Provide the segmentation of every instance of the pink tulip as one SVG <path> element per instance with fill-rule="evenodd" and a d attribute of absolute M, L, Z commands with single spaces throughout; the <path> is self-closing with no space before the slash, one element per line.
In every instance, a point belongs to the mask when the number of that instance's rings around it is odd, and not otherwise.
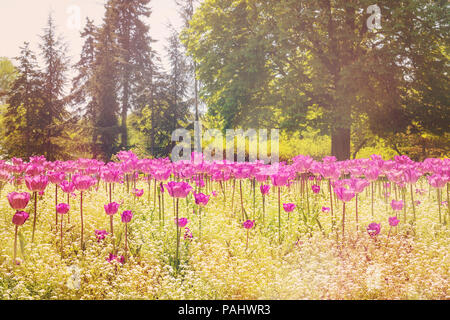
<path fill-rule="evenodd" d="M 70 206 L 68 204 L 64 203 L 59 203 L 56 207 L 56 209 L 57 213 L 63 215 L 68 213 L 70 209 Z"/>
<path fill-rule="evenodd" d="M 28 176 L 25 178 L 25 182 L 28 189 L 33 192 L 40 192 L 44 191 L 48 183 L 48 177 L 43 175 L 38 175 L 32 177 Z"/>
<path fill-rule="evenodd" d="M 447 183 L 449 179 L 447 176 L 442 175 L 438 174 L 435 174 L 431 176 L 428 176 L 428 180 L 430 185 L 435 188 L 443 188 Z"/>
<path fill-rule="evenodd" d="M 66 181 L 62 181 L 59 185 L 62 191 L 66 193 L 73 193 L 75 190 L 75 184 L 72 182 Z"/>
<path fill-rule="evenodd" d="M 337 168 L 335 164 L 331 163 L 332 164 L 324 164 L 321 166 L 319 171 L 320 173 L 325 179 L 334 180 L 338 179 L 340 177 L 341 173 L 339 169 L 340 168 Z"/>
<path fill-rule="evenodd" d="M 243 227 L 246 229 L 250 229 L 254 227 L 255 221 L 256 220 L 245 220 L 247 221 L 243 222 Z"/>
<path fill-rule="evenodd" d="M 390 225 L 390 226 L 394 227 L 397 226 L 400 220 L 395 216 L 391 217 L 390 216 L 388 220 Z"/>
<path fill-rule="evenodd" d="M 370 182 L 366 180 L 362 179 L 351 179 L 350 182 L 350 187 L 357 193 L 362 193 L 366 187 L 370 186 Z"/>
<path fill-rule="evenodd" d="M 104 209 L 106 214 L 110 216 L 116 214 L 120 206 L 120 204 L 115 202 L 113 202 L 106 205 L 104 205 Z"/>
<path fill-rule="evenodd" d="M 320 186 L 316 185 L 312 185 L 311 187 L 313 192 L 316 194 L 318 194 L 320 191 Z"/>
<path fill-rule="evenodd" d="M 92 186 L 96 184 L 96 180 L 90 176 L 75 175 L 72 179 L 76 189 L 79 191 L 85 191 L 92 187 Z"/>
<path fill-rule="evenodd" d="M 397 200 L 392 200 L 391 202 L 391 206 L 393 210 L 398 211 L 402 210 L 403 206 L 403 200 L 395 201 Z"/>
<path fill-rule="evenodd" d="M 364 172 L 365 177 L 370 181 L 374 181 L 378 179 L 378 175 L 379 176 L 381 172 L 379 168 L 375 167 L 373 167 L 366 169 Z"/>
<path fill-rule="evenodd" d="M 27 212 L 21 211 L 17 211 L 14 215 L 12 219 L 12 223 L 16 225 L 16 226 L 20 226 L 24 224 L 27 220 L 29 218 L 29 214 Z"/>
<path fill-rule="evenodd" d="M 327 213 L 331 212 L 330 211 L 330 208 L 328 207 L 324 207 L 323 205 L 322 210 L 322 212 Z"/>
<path fill-rule="evenodd" d="M 194 193 L 195 203 L 200 206 L 206 206 L 208 204 L 210 196 L 202 193 L 195 193 L 195 190 Z"/>
<path fill-rule="evenodd" d="M 161 168 L 162 169 L 157 169 L 152 172 L 152 177 L 158 181 L 165 181 L 170 177 L 171 173 L 171 169 L 167 169 Z"/>
<path fill-rule="evenodd" d="M 177 227 L 182 228 L 186 226 L 188 222 L 189 222 L 187 218 L 179 218 L 177 222 L 177 220 L 175 217 L 175 223 L 179 226 Z"/>
<path fill-rule="evenodd" d="M 166 184 L 165 185 L 170 196 L 174 197 L 175 198 L 186 198 L 189 193 L 192 189 L 192 188 L 188 183 L 184 182 L 179 182 L 171 181 Z"/>
<path fill-rule="evenodd" d="M 95 230 L 95 234 L 97 238 L 97 240 L 99 243 L 101 239 L 102 240 L 105 239 L 106 235 L 110 234 L 104 230 Z"/>
<path fill-rule="evenodd" d="M 262 195 L 267 195 L 269 193 L 270 189 L 270 185 L 267 185 L 261 184 L 260 189 Z"/>
<path fill-rule="evenodd" d="M 49 172 L 48 174 L 48 178 L 51 183 L 55 184 L 59 184 L 63 182 L 65 178 L 65 173 L 63 172 Z"/>
<path fill-rule="evenodd" d="M 144 189 L 136 189 L 135 188 L 134 193 L 137 197 L 141 197 L 144 193 Z"/>
<path fill-rule="evenodd" d="M 123 212 L 121 215 L 121 221 L 124 223 L 129 223 L 132 219 L 133 215 L 132 211 L 128 210 L 124 211 Z"/>
<path fill-rule="evenodd" d="M 381 230 L 381 224 L 374 223 L 370 223 L 367 228 L 367 231 L 371 237 L 375 236 L 379 234 Z"/>
<path fill-rule="evenodd" d="M 404 177 L 404 181 L 407 183 L 413 184 L 417 182 L 421 175 L 416 169 L 413 168 L 409 168 L 404 171 L 403 170 Z"/>
<path fill-rule="evenodd" d="M 289 175 L 282 173 L 274 175 L 273 176 L 272 174 L 271 179 L 273 186 L 275 186 L 279 187 L 284 186 L 288 184 L 289 176 Z"/>
<path fill-rule="evenodd" d="M 20 210 L 25 209 L 28 204 L 29 201 L 31 196 L 30 194 L 26 192 L 20 193 L 14 192 L 10 192 L 7 196 L 10 206 L 15 210 Z"/>
<path fill-rule="evenodd" d="M 115 261 L 120 262 L 118 263 L 124 264 L 125 262 L 125 258 L 122 256 L 118 256 L 111 253 L 110 252 L 108 259 L 107 257 L 107 261 L 111 263 Z"/>
<path fill-rule="evenodd" d="M 25 172 L 26 174 L 30 176 L 37 176 L 43 174 L 45 170 L 43 166 L 38 165 L 34 164 L 30 164 L 26 167 Z"/>
<path fill-rule="evenodd" d="M 355 193 L 352 189 L 348 189 L 343 187 L 339 187 L 334 190 L 336 194 L 338 199 L 345 202 L 348 202 L 355 197 Z"/>
<path fill-rule="evenodd" d="M 292 212 L 296 207 L 297 206 L 293 203 L 283 203 L 283 208 L 285 211 L 286 212 Z"/>

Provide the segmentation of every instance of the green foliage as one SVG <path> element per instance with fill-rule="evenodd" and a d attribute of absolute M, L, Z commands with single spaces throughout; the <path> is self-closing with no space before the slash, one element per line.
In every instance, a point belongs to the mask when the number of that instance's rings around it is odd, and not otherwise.
<path fill-rule="evenodd" d="M 8 92 L 17 76 L 17 70 L 9 59 L 0 57 L 0 104 L 2 104 L 6 102 L 5 98 Z"/>
<path fill-rule="evenodd" d="M 9 157 L 27 157 L 37 154 L 42 154 L 43 149 L 44 133 L 41 125 L 38 120 L 42 118 L 44 104 L 43 95 L 43 85 L 42 76 L 37 67 L 35 54 L 29 48 L 28 43 L 25 43 L 21 50 L 21 55 L 18 59 L 20 64 L 17 68 L 19 75 L 12 84 L 8 92 L 6 109 L 1 120 L 2 120 L 3 147 Z"/>
<path fill-rule="evenodd" d="M 189 67 L 176 31 L 172 29 L 172 33 L 168 39 L 169 44 L 166 49 L 169 62 L 169 69 L 167 74 L 153 70 L 155 72 L 150 79 L 150 88 L 143 91 L 141 105 L 132 117 L 131 124 L 136 135 L 140 137 L 136 142 L 145 153 L 155 157 L 165 157 L 169 155 L 174 145 L 171 140 L 172 134 L 176 129 L 187 126 L 190 114 L 189 108 L 192 101 L 188 97 L 189 83 Z"/>
<path fill-rule="evenodd" d="M 366 22 L 369 17 L 365 10 L 374 3 L 364 0 L 357 1 L 239 0 L 206 0 L 200 6 L 182 36 L 190 54 L 198 64 L 197 74 L 203 85 L 201 93 L 212 115 L 219 115 L 224 119 L 223 128 L 243 127 L 281 127 L 297 133 L 310 127 L 332 136 L 331 152 L 341 160 L 350 156 L 350 128 L 360 121 L 357 126 L 367 123 L 372 132 L 382 137 L 410 130 L 439 134 L 448 131 L 449 114 L 448 55 L 448 5 L 429 0 L 379 1 L 382 17 L 382 29 L 368 30 Z M 356 139 L 353 143 L 358 149 L 362 142 Z"/>

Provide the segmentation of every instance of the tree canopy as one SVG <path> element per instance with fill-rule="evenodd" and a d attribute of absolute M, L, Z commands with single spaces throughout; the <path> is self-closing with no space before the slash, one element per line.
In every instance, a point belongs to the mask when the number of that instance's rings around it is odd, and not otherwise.
<path fill-rule="evenodd" d="M 444 1 L 415 0 L 397 1 L 377 1 L 381 12 L 381 28 L 369 30 L 367 20 L 372 18 L 367 11 L 372 1 L 288 0 L 273 1 L 265 0 L 205 0 L 197 10 L 188 28 L 184 30 L 183 39 L 198 66 L 197 74 L 203 85 L 201 95 L 208 105 L 210 113 L 224 118 L 224 128 L 254 126 L 279 127 L 294 131 L 311 126 L 332 137 L 332 154 L 342 160 L 350 157 L 350 125 L 363 115 L 367 115 L 369 128 L 376 134 L 387 136 L 407 129 L 438 134 L 448 131 L 449 116 L 448 39 L 448 4 Z"/>

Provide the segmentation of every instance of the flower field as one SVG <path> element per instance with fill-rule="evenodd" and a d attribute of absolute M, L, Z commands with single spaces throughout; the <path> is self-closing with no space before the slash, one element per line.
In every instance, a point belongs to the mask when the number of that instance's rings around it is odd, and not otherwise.
<path fill-rule="evenodd" d="M 318 162 L 307 156 L 297 156 L 288 164 L 209 162 L 194 153 L 192 161 L 171 162 L 167 159 L 139 159 L 131 152 L 121 151 L 114 162 L 106 163 L 89 159 L 49 162 L 44 157 L 31 157 L 29 163 L 21 159 L 0 162 L 0 299 L 449 299 L 449 191 L 450 159 L 428 159 L 416 163 L 404 155 L 386 161 L 375 155 L 368 159 L 338 161 L 330 156 Z"/>

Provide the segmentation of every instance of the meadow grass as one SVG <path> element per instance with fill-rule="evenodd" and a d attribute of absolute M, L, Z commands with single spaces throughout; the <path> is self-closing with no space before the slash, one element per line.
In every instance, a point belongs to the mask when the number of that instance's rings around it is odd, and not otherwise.
<path fill-rule="evenodd" d="M 400 224 L 389 232 L 388 217 L 394 215 L 391 208 L 378 193 L 375 199 L 375 212 L 372 218 L 370 195 L 364 191 L 358 198 L 359 232 L 356 231 L 354 200 L 346 205 L 345 238 L 341 234 L 342 203 L 334 202 L 334 212 L 337 220 L 333 229 L 330 213 L 323 213 L 321 207 L 330 205 L 325 181 L 318 195 L 309 192 L 309 214 L 306 201 L 296 184 L 282 188 L 281 202 L 294 202 L 298 208 L 289 214 L 282 211 L 281 230 L 282 239 L 278 239 L 278 204 L 274 187 L 266 198 L 265 219 L 262 223 L 262 197 L 257 187 L 254 206 L 250 180 L 245 180 L 243 199 L 245 214 L 241 212 L 239 192 L 235 192 L 232 211 L 232 182 L 225 183 L 224 194 L 218 183 L 213 183 L 208 191 L 217 193 L 202 211 L 202 236 L 199 240 L 199 221 L 192 195 L 179 201 L 179 216 L 189 218 L 188 226 L 193 234 L 192 240 L 184 240 L 181 230 L 180 266 L 176 269 L 173 261 L 176 243 L 173 200 L 166 192 L 164 199 L 164 224 L 160 217 L 157 197 L 155 203 L 152 186 L 149 196 L 146 182 L 142 181 L 137 184 L 146 190 L 140 199 L 128 194 L 124 185 L 115 185 L 112 201 L 123 201 L 119 211 L 133 210 L 134 216 L 128 227 L 129 259 L 124 263 L 106 260 L 114 248 L 110 236 L 98 242 L 94 232 L 97 228 L 109 231 L 109 218 L 102 207 L 109 202 L 105 186 L 101 183 L 98 189 L 85 192 L 83 207 L 86 249 L 80 250 L 80 229 L 79 196 L 71 197 L 70 224 L 64 216 L 63 253 L 61 257 L 59 232 L 55 228 L 55 198 L 50 185 L 38 204 L 38 216 L 35 242 L 31 243 L 33 203 L 27 206 L 31 219 L 20 227 L 18 253 L 20 264 L 12 264 L 14 229 L 11 220 L 14 212 L 9 206 L 5 193 L 14 190 L 11 185 L 6 186 L 0 198 L 0 299 L 449 299 L 449 227 L 439 223 L 438 208 L 434 191 L 414 197 L 422 203 L 416 207 L 417 220 L 413 221 L 410 203 L 407 198 L 406 222 L 403 211 L 399 213 Z M 114 223 L 117 254 L 124 254 L 124 226 L 116 213 Z M 372 222 L 382 223 L 381 233 L 376 237 L 369 237 L 365 227 Z M 249 231 L 249 242 L 246 250 L 246 232 L 241 223 L 248 218 L 256 220 L 256 226 Z M 416 186 L 428 189 L 427 181 L 422 178 Z M 60 197 L 60 202 L 67 202 L 65 195 Z M 443 206 L 444 215 L 448 207 Z"/>

